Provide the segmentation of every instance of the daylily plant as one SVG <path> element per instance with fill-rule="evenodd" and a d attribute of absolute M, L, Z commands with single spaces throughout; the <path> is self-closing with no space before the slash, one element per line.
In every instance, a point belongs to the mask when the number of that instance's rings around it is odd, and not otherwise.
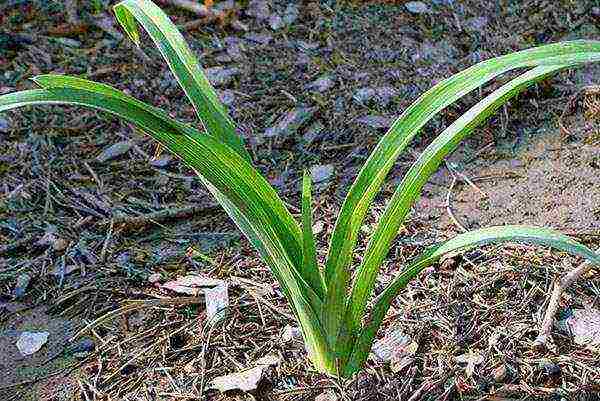
<path fill-rule="evenodd" d="M 348 376 L 359 370 L 365 362 L 377 332 L 392 302 L 412 278 L 450 252 L 462 251 L 484 244 L 510 241 L 540 244 L 586 258 L 595 264 L 600 264 L 600 257 L 588 248 L 553 230 L 522 226 L 501 226 L 470 231 L 428 249 L 419 257 L 402 268 L 398 276 L 378 295 L 374 296 L 375 279 L 409 211 L 419 197 L 423 186 L 447 155 L 497 109 L 527 87 L 561 70 L 600 60 L 600 41 L 574 41 L 546 45 L 483 61 L 442 81 L 422 95 L 404 111 L 378 143 L 353 183 L 341 207 L 331 238 L 327 257 L 322 266 L 317 259 L 311 219 L 311 179 L 306 172 L 303 177 L 301 223 L 296 221 L 276 192 L 254 166 L 241 138 L 236 134 L 236 127 L 182 36 L 167 16 L 151 0 L 125 0 L 114 6 L 115 17 L 134 42 L 140 45 L 139 24 L 144 28 L 161 53 L 196 111 L 203 126 L 200 130 L 172 119 L 163 111 L 142 102 L 110 86 L 71 76 L 43 75 L 32 78 L 41 88 L 0 96 L 0 111 L 31 105 L 54 104 L 77 105 L 105 111 L 133 124 L 142 132 L 152 137 L 194 170 L 201 180 L 256 249 L 279 283 L 301 327 L 309 357 L 317 370 L 336 376 Z M 477 103 L 442 132 L 423 152 L 406 174 L 391 198 L 371 237 L 356 269 L 351 268 L 358 235 L 370 205 L 396 160 L 423 126 L 442 110 L 501 74 L 516 69 L 525 71 Z"/>

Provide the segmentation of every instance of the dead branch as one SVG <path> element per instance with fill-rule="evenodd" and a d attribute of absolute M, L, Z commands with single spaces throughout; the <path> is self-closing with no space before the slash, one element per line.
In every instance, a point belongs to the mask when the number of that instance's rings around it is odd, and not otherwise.
<path fill-rule="evenodd" d="M 221 210 L 221 207 L 217 204 L 211 204 L 206 206 L 191 206 L 180 208 L 167 208 L 167 209 L 138 216 L 117 216 L 110 219 L 103 220 L 98 224 L 105 225 L 122 225 L 121 230 L 142 227 L 154 223 L 154 224 L 173 219 L 179 219 L 202 213 L 214 213 Z"/>

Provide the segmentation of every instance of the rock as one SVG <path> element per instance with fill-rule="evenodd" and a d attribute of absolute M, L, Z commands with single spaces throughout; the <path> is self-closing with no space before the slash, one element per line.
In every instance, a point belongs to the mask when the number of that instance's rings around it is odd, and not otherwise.
<path fill-rule="evenodd" d="M 297 5 L 293 3 L 289 3 L 286 8 L 283 15 L 283 21 L 286 25 L 290 25 L 296 21 L 299 15 L 299 10 Z"/>
<path fill-rule="evenodd" d="M 321 183 L 329 180 L 332 176 L 334 172 L 334 166 L 330 164 L 325 165 L 315 165 L 310 168 L 310 172 L 313 183 Z"/>
<path fill-rule="evenodd" d="M 235 76 L 239 75 L 240 73 L 239 69 L 234 67 L 228 67 L 218 66 L 216 67 L 212 67 L 205 70 L 206 75 L 210 83 L 215 86 L 223 86 L 228 84 L 232 82 Z"/>
<path fill-rule="evenodd" d="M 229 90 L 222 90 L 217 92 L 220 100 L 223 104 L 227 106 L 231 106 L 234 103 L 235 99 L 235 93 Z"/>
<path fill-rule="evenodd" d="M 123 141 L 114 144 L 103 150 L 99 156 L 97 156 L 96 160 L 102 163 L 119 157 L 127 153 L 131 149 L 132 145 L 130 141 Z"/>
<path fill-rule="evenodd" d="M 277 14 L 272 14 L 269 18 L 269 24 L 270 28 L 274 30 L 278 30 L 284 27 L 286 25 L 285 24 L 282 18 Z"/>
<path fill-rule="evenodd" d="M 263 0 L 253 0 L 249 2 L 249 3 L 245 11 L 247 15 L 255 18 L 259 20 L 265 20 L 269 18 L 270 14 L 270 7 L 267 1 Z"/>
<path fill-rule="evenodd" d="M 374 115 L 366 115 L 355 120 L 360 123 L 376 129 L 388 129 L 393 123 L 393 119 L 387 117 Z"/>
<path fill-rule="evenodd" d="M 410 1 L 405 4 L 406 9 L 411 13 L 416 14 L 418 14 L 429 13 L 430 11 L 429 7 L 425 3 L 418 1 Z"/>
<path fill-rule="evenodd" d="M 28 331 L 22 333 L 17 341 L 16 345 L 20 353 L 25 356 L 33 354 L 40 350 L 43 345 L 48 341 L 49 333 L 45 331 L 41 332 L 26 332 Z"/>
<path fill-rule="evenodd" d="M 310 90 L 314 90 L 320 93 L 322 93 L 333 87 L 335 85 L 334 81 L 330 76 L 326 75 L 325 75 L 310 83 L 305 87 Z"/>
<path fill-rule="evenodd" d="M 540 362 L 540 367 L 544 374 L 551 376 L 559 375 L 561 374 L 561 370 L 560 366 L 551 361 L 547 360 Z"/>
<path fill-rule="evenodd" d="M 8 120 L 4 119 L 5 118 L 0 117 L 0 133 L 8 133 L 10 126 Z"/>
<path fill-rule="evenodd" d="M 315 108 L 301 107 L 297 107 L 284 114 L 274 126 L 267 128 L 264 134 L 265 137 L 279 137 L 286 138 L 296 133 L 299 128 L 311 119 L 316 109 Z"/>

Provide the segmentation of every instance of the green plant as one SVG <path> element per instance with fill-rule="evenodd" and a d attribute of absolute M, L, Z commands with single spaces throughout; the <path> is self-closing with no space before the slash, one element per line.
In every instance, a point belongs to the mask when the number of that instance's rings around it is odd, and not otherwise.
<path fill-rule="evenodd" d="M 367 304 L 374 291 L 375 278 L 407 213 L 418 198 L 424 184 L 446 156 L 496 109 L 530 85 L 558 71 L 584 63 L 600 60 L 600 41 L 577 41 L 545 45 L 484 61 L 441 82 L 425 93 L 400 116 L 375 148 L 350 189 L 337 218 L 324 268 L 320 268 L 317 261 L 311 218 L 311 182 L 308 173 L 303 176 L 301 225 L 297 223 L 275 191 L 253 166 L 233 123 L 182 37 L 167 16 L 151 0 L 124 0 L 114 7 L 116 17 L 131 39 L 139 45 L 140 39 L 137 24 L 141 24 L 159 49 L 194 107 L 204 127 L 205 133 L 172 119 L 165 113 L 109 86 L 69 76 L 43 75 L 33 78 L 42 89 L 30 90 L 0 96 L 0 111 L 28 105 L 45 104 L 66 104 L 86 106 L 108 112 L 132 123 L 156 140 L 195 170 L 202 181 L 257 250 L 280 284 L 301 326 L 310 359 L 318 370 L 334 375 L 347 376 L 360 369 L 364 363 L 378 329 L 394 297 L 421 271 L 449 252 L 461 251 L 488 243 L 520 241 L 545 245 L 586 258 L 600 265 L 600 257 L 591 250 L 556 232 L 546 229 L 521 226 L 503 226 L 471 231 L 435 246 L 411 263 L 374 299 L 372 308 L 368 309 Z M 399 155 L 424 125 L 441 110 L 501 74 L 517 68 L 528 70 L 502 86 L 467 111 L 429 145 L 405 176 L 392 197 L 370 240 L 353 278 L 349 269 L 361 226 L 372 201 Z"/>

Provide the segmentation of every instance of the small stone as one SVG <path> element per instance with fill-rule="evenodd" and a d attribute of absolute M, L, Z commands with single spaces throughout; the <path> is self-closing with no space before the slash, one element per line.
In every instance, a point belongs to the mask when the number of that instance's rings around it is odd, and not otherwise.
<path fill-rule="evenodd" d="M 95 344 L 93 340 L 89 338 L 84 338 L 77 342 L 71 349 L 71 351 L 77 353 L 88 353 L 94 350 L 95 346 Z"/>
<path fill-rule="evenodd" d="M 229 90 L 221 90 L 223 91 L 218 91 L 218 95 L 220 100 L 223 104 L 227 106 L 231 106 L 234 103 L 235 99 L 235 93 Z"/>
<path fill-rule="evenodd" d="M 20 353 L 25 356 L 33 354 L 40 350 L 43 345 L 48 341 L 49 332 L 26 332 L 28 331 L 22 333 L 17 341 L 16 345 Z"/>
<path fill-rule="evenodd" d="M 223 86 L 228 84 L 232 82 L 235 76 L 239 75 L 240 73 L 239 69 L 234 67 L 229 67 L 217 66 L 205 70 L 206 75 L 210 83 L 215 86 Z"/>
<path fill-rule="evenodd" d="M 385 336 L 374 343 L 372 349 L 373 354 L 381 361 L 388 362 L 396 355 L 402 355 L 406 353 L 407 346 L 411 343 L 411 339 L 399 329 L 391 329 Z"/>
<path fill-rule="evenodd" d="M 303 125 L 311 119 L 315 111 L 315 108 L 300 107 L 293 109 L 281 117 L 277 123 L 274 126 L 267 128 L 264 134 L 265 137 L 288 137 L 292 135 Z"/>
<path fill-rule="evenodd" d="M 105 162 L 119 157 L 125 154 L 130 150 L 132 146 L 131 142 L 127 141 L 123 141 L 114 144 L 104 149 L 101 153 L 96 159 L 99 162 Z"/>
<path fill-rule="evenodd" d="M 318 43 L 314 42 L 309 42 L 302 40 L 297 40 L 296 44 L 299 50 L 305 52 L 318 49 L 320 46 Z"/>
<path fill-rule="evenodd" d="M 429 7 L 425 3 L 418 1 L 411 1 L 405 4 L 406 9 L 411 13 L 416 14 L 418 14 L 429 13 L 430 11 Z"/>
<path fill-rule="evenodd" d="M 269 18 L 269 24 L 270 28 L 274 30 L 278 30 L 284 27 L 285 25 L 283 19 L 277 14 L 272 14 Z"/>
<path fill-rule="evenodd" d="M 234 0 L 226 0 L 215 4 L 212 6 L 213 10 L 218 11 L 223 11 L 234 10 L 236 6 Z"/>
<path fill-rule="evenodd" d="M 493 370 L 492 375 L 495 382 L 500 383 L 504 382 L 506 379 L 508 375 L 508 370 L 505 364 L 502 364 Z"/>
<path fill-rule="evenodd" d="M 1 117 L 0 118 L 0 133 L 8 133 L 10 126 L 7 120 Z"/>
<path fill-rule="evenodd" d="M 392 99 L 398 95 L 398 91 L 395 88 L 386 86 L 387 87 L 380 87 L 376 88 L 376 96 L 378 101 L 380 105 L 384 107 L 388 105 L 391 101 Z"/>
<path fill-rule="evenodd" d="M 314 223 L 312 228 L 313 230 L 313 234 L 315 235 L 319 234 L 323 231 L 325 227 L 324 222 L 319 220 Z"/>
<path fill-rule="evenodd" d="M 543 361 L 545 362 L 541 362 L 541 368 L 546 375 L 551 376 L 560 375 L 561 371 L 561 370 L 560 366 L 550 361 Z"/>
<path fill-rule="evenodd" d="M 296 21 L 299 15 L 299 10 L 297 5 L 293 3 L 289 3 L 286 8 L 284 12 L 283 18 L 283 22 L 287 25 L 290 25 Z"/>
<path fill-rule="evenodd" d="M 334 172 L 334 166 L 330 164 L 326 165 L 316 165 L 310 168 L 310 172 L 313 183 L 321 183 L 329 180 L 332 176 Z"/>
<path fill-rule="evenodd" d="M 52 245 L 53 249 L 58 252 L 64 251 L 68 246 L 69 245 L 69 241 L 68 241 L 63 238 L 57 238 Z"/>
<path fill-rule="evenodd" d="M 322 93 L 333 87 L 335 83 L 334 83 L 333 79 L 329 76 L 323 76 L 312 82 L 307 85 L 307 89 L 314 90 L 320 93 Z"/>

